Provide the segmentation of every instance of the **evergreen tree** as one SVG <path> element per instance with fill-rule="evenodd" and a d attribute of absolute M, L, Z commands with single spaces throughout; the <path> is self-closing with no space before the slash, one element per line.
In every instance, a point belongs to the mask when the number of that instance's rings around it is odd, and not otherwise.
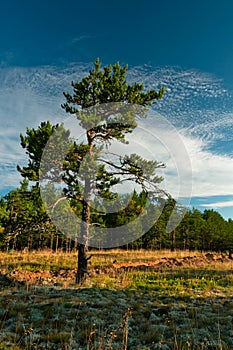
<path fill-rule="evenodd" d="M 226 226 L 224 218 L 217 212 L 212 209 L 210 210 L 205 210 L 203 214 L 203 217 L 206 222 L 206 238 L 205 238 L 208 242 L 208 247 L 207 245 L 208 250 L 217 251 L 222 251 L 226 250 L 226 246 L 224 242 L 226 235 Z"/>
<path fill-rule="evenodd" d="M 81 215 L 80 240 L 78 251 L 78 265 L 76 281 L 81 284 L 86 278 L 88 261 L 87 252 L 89 241 L 91 224 L 94 225 L 91 204 L 94 187 L 103 199 L 116 199 L 118 195 L 111 190 L 116 185 L 128 180 L 135 182 L 146 192 L 153 187 L 158 190 L 157 184 L 163 179 L 155 174 L 156 168 L 163 167 L 163 163 L 145 160 L 136 154 L 124 156 L 113 154 L 110 160 L 101 155 L 104 146 L 109 146 L 115 140 L 126 143 L 125 137 L 127 133 L 131 133 L 137 125 L 136 120 L 137 116 L 145 117 L 145 111 L 136 106 L 150 106 L 162 97 L 165 89 L 144 91 L 144 84 L 135 83 L 129 86 L 126 81 L 127 66 L 121 67 L 119 63 L 102 68 L 98 58 L 94 63 L 94 69 L 90 71 L 88 75 L 79 82 L 72 82 L 73 94 L 64 93 L 66 101 L 62 106 L 67 112 L 75 115 L 81 127 L 85 130 L 86 138 L 86 143 L 72 145 L 63 164 L 63 169 L 56 169 L 56 159 L 54 158 L 53 174 L 48 170 L 48 179 L 55 181 L 59 172 L 64 171 L 63 178 L 66 184 L 64 191 L 65 197 L 69 199 L 72 204 Z M 28 167 L 18 168 L 22 175 L 34 181 L 38 181 L 39 171 L 39 163 L 41 156 L 41 150 L 52 133 L 57 127 L 46 123 L 36 130 L 27 130 L 27 137 L 21 136 L 21 145 L 28 150 L 29 162 Z M 46 162 L 42 172 L 46 179 Z M 81 166 L 85 170 L 83 175 L 79 171 Z M 113 103 L 117 103 L 117 108 L 112 108 Z M 99 214 L 97 219 L 102 221 Z M 75 204 L 78 200 L 81 205 Z M 53 158 L 52 152 L 49 156 Z M 106 219 L 103 225 L 107 224 Z"/>
<path fill-rule="evenodd" d="M 28 165 L 23 167 L 17 166 L 17 170 L 19 171 L 22 176 L 30 181 L 33 181 L 38 187 L 40 163 L 43 151 L 51 135 L 59 128 L 59 124 L 53 125 L 48 121 L 46 122 L 42 122 L 40 126 L 36 129 L 27 128 L 26 132 L 26 136 L 20 135 L 21 142 L 21 146 L 25 149 L 29 159 L 28 161 Z"/>
<path fill-rule="evenodd" d="M 144 160 L 136 154 L 122 158 L 119 155 L 115 161 L 108 161 L 102 157 L 100 166 L 97 161 L 99 157 L 98 143 L 103 144 L 110 144 L 114 139 L 125 143 L 125 135 L 133 130 L 136 126 L 136 117 L 137 113 L 136 109 L 131 109 L 127 116 L 127 120 L 122 120 L 122 113 L 117 113 L 109 108 L 109 104 L 115 102 L 120 103 L 119 107 L 124 112 L 125 103 L 145 106 L 150 105 L 162 97 L 164 90 L 157 91 L 152 89 L 144 93 L 144 85 L 136 83 L 132 86 L 127 84 L 126 79 L 126 74 L 127 66 L 121 67 L 119 63 L 107 66 L 101 69 L 100 61 L 97 59 L 94 64 L 94 69 L 90 71 L 89 75 L 80 81 L 72 84 L 73 90 L 73 96 L 69 93 L 63 93 L 66 98 L 66 103 L 62 106 L 68 113 L 75 114 L 81 126 L 86 130 L 87 152 L 86 157 L 92 165 L 96 161 L 96 170 L 97 176 L 92 177 L 88 176 L 84 179 L 84 183 L 82 203 L 82 219 L 81 234 L 82 242 L 79 246 L 77 280 L 78 283 L 83 282 L 87 271 L 87 263 L 88 259 L 86 253 L 88 244 L 89 230 L 91 219 L 91 197 L 93 182 L 101 195 L 107 198 L 112 196 L 110 188 L 121 181 L 121 176 L 125 175 L 132 180 L 137 182 L 144 187 L 146 181 L 157 182 L 161 180 L 154 175 L 155 168 L 162 166 L 160 163 Z M 90 118 L 90 109 L 87 115 L 83 110 L 88 108 L 92 108 L 92 114 Z M 95 106 L 100 106 L 100 108 L 95 109 Z"/>
<path fill-rule="evenodd" d="M 28 186 L 28 181 L 25 179 L 18 188 L 9 192 L 3 199 L 6 214 L 3 221 L 4 229 L 2 237 L 2 247 L 5 247 L 7 250 L 12 249 L 22 249 L 26 247 L 30 250 L 31 248 L 35 249 L 42 248 L 47 245 L 46 241 L 50 240 L 51 231 L 54 231 L 54 227 L 50 222 L 41 200 L 39 193 L 39 189 L 36 187 L 30 189 Z"/>
<path fill-rule="evenodd" d="M 225 240 L 226 241 L 225 243 L 227 247 L 229 254 L 229 258 L 232 259 L 233 245 L 233 220 L 229 218 L 227 222 L 227 227 L 226 232 L 227 230 L 227 236 Z"/>

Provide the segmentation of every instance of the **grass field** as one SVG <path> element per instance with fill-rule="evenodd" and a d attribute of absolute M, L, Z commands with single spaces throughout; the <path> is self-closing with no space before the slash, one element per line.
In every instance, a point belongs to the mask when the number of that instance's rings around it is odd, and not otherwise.
<path fill-rule="evenodd" d="M 75 271 L 77 260 L 77 253 L 52 253 L 48 251 L 24 253 L 14 252 L 0 254 L 1 277 L 0 282 L 0 349 L 127 349 L 204 349 L 233 349 L 233 262 L 225 256 L 212 254 L 203 254 L 196 252 L 144 251 L 109 250 L 105 251 L 90 251 L 93 255 L 89 268 L 89 275 L 84 285 L 80 286 L 75 284 Z"/>

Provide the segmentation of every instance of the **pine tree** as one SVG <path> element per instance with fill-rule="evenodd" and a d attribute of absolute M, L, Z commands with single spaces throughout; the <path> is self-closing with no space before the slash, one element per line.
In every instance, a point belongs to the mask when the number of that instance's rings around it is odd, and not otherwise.
<path fill-rule="evenodd" d="M 69 132 L 47 123 L 43 123 L 37 130 L 28 129 L 26 138 L 21 135 L 21 145 L 26 148 L 29 156 L 29 162 L 28 167 L 18 168 L 22 175 L 34 181 L 38 181 L 39 173 L 43 173 L 43 178 L 55 182 L 61 172 L 63 172 L 62 178 L 66 184 L 63 197 L 68 198 L 75 211 L 80 213 L 81 219 L 78 252 L 78 266 L 76 279 L 77 283 L 83 283 L 86 277 L 89 257 L 87 255 L 91 225 L 106 225 L 106 221 L 92 211 L 91 203 L 94 187 L 103 199 L 116 199 L 118 194 L 111 189 L 116 185 L 128 180 L 135 182 L 147 193 L 153 189 L 158 190 L 157 184 L 163 179 L 155 173 L 156 169 L 164 166 L 163 162 L 148 161 L 136 154 L 127 155 L 123 156 L 111 153 L 111 160 L 103 155 L 110 154 L 103 146 L 109 146 L 115 140 L 126 144 L 126 134 L 133 132 L 137 125 L 136 117 L 146 117 L 146 106 L 150 106 L 163 96 L 164 89 L 145 91 L 143 84 L 136 83 L 129 86 L 126 81 L 127 64 L 122 68 L 119 63 L 102 68 L 98 58 L 94 63 L 94 67 L 85 78 L 78 82 L 72 82 L 73 94 L 64 93 L 66 101 L 62 106 L 66 112 L 75 115 L 81 127 L 85 130 L 86 142 L 71 145 L 62 165 L 62 169 L 57 164 L 56 156 L 60 156 L 56 153 L 51 152 L 55 144 L 65 148 L 67 146 L 60 141 L 68 140 Z M 49 145 L 47 152 L 50 159 L 48 163 L 53 163 L 52 167 L 48 170 L 46 161 L 39 166 L 43 148 L 51 135 L 55 132 L 55 142 Z M 84 171 L 80 172 L 81 167 Z"/>
<path fill-rule="evenodd" d="M 112 113 L 117 111 L 109 107 L 111 103 L 119 103 L 119 108 L 124 108 L 125 104 L 131 104 L 145 106 L 150 105 L 162 97 L 164 90 L 150 90 L 144 93 L 144 85 L 137 83 L 133 85 L 128 85 L 126 81 L 126 76 L 127 66 L 121 67 L 119 63 L 107 66 L 102 69 L 98 58 L 94 63 L 94 69 L 90 71 L 88 76 L 83 79 L 79 82 L 72 82 L 73 92 L 73 96 L 69 93 L 64 93 L 67 102 L 61 106 L 69 113 L 75 114 L 81 126 L 86 130 L 87 148 L 86 150 L 89 158 L 93 160 L 98 151 L 96 146 L 98 143 L 105 144 L 115 140 L 124 142 L 126 134 L 133 131 L 136 126 L 136 110 L 132 108 L 127 115 L 127 120 L 122 120 L 122 112 L 112 118 Z M 135 154 L 124 158 L 118 157 L 117 161 L 112 162 L 102 159 L 102 165 L 97 166 L 97 176 L 94 180 L 98 189 L 102 196 L 111 197 L 110 188 L 120 182 L 120 176 L 125 174 L 142 185 L 147 179 L 158 183 L 161 179 L 155 177 L 154 172 L 155 168 L 163 165 L 156 162 L 145 161 Z M 88 259 L 86 255 L 88 240 L 85 242 L 89 235 L 89 227 L 91 220 L 91 207 L 90 202 L 92 183 L 93 179 L 86 177 L 84 181 L 82 219 L 81 236 L 83 239 L 83 243 L 79 245 L 78 263 L 77 282 L 80 283 L 84 281 L 87 270 L 87 263 Z M 90 119 L 90 108 L 92 108 L 92 116 Z M 106 170 L 106 164 L 110 168 L 110 170 Z M 84 110 L 89 108 L 87 115 Z M 101 113 L 97 113 L 100 109 Z"/>

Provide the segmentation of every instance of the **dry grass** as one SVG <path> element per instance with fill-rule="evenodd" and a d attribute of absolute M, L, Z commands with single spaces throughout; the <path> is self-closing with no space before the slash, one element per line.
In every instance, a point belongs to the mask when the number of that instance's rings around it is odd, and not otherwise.
<path fill-rule="evenodd" d="M 159 251 L 131 250 L 112 249 L 110 250 L 91 250 L 90 252 L 93 256 L 89 264 L 89 275 L 86 281 L 82 287 L 103 288 L 107 288 L 121 290 L 129 289 L 150 291 L 154 291 L 166 295 L 178 295 L 195 296 L 196 294 L 205 296 L 213 291 L 219 295 L 223 293 L 228 295 L 232 293 L 233 289 L 233 261 L 219 255 L 212 255 L 212 258 L 207 258 L 206 255 L 199 252 L 179 251 L 172 252 L 168 250 Z M 53 253 L 49 251 L 37 251 L 35 252 L 20 252 L 0 253 L 0 259 L 1 273 L 20 281 L 24 281 L 27 285 L 40 283 L 45 284 L 49 284 L 60 283 L 64 288 L 75 287 L 75 275 L 77 263 L 77 253 L 65 253 L 63 252 Z"/>
<path fill-rule="evenodd" d="M 0 334 L 7 334 L 0 344 L 0 349 L 34 349 L 42 349 L 39 344 L 47 344 L 47 349 L 75 349 L 75 340 L 79 339 L 80 349 L 98 350 L 107 349 L 159 349 L 155 344 L 161 344 L 161 350 L 167 344 L 173 349 L 181 350 L 188 349 L 221 349 L 231 349 L 233 344 L 228 343 L 230 332 L 229 326 L 233 319 L 232 303 L 233 285 L 233 262 L 219 255 L 209 259 L 203 254 L 196 252 L 145 251 L 143 250 L 131 251 L 116 249 L 112 250 L 97 250 L 89 252 L 93 255 L 90 266 L 90 276 L 82 287 L 75 285 L 73 277 L 69 281 L 65 275 L 63 283 L 56 287 L 52 278 L 62 271 L 75 273 L 77 254 L 59 252 L 55 254 L 49 251 L 0 253 L 1 272 L 10 276 L 17 270 L 25 278 L 31 273 L 41 273 L 49 281 L 48 286 L 31 285 L 0 288 Z M 145 346 L 128 345 L 134 338 L 137 343 L 142 342 Z M 217 345 L 214 348 L 211 344 L 213 339 Z M 183 260 L 187 262 L 184 264 L 176 264 Z M 159 261 L 163 265 L 157 265 Z"/>
<path fill-rule="evenodd" d="M 172 252 L 169 250 L 154 251 L 141 249 L 137 250 L 108 249 L 110 250 L 91 250 L 90 252 L 93 256 L 91 260 L 91 265 L 106 265 L 110 264 L 116 259 L 119 263 L 136 262 L 140 261 L 143 262 L 154 261 L 163 258 L 183 258 L 187 256 L 203 256 L 200 252 L 195 251 L 191 252 L 187 251 L 178 251 Z M 42 250 L 44 251 L 19 252 L 15 251 L 7 252 L 0 252 L 0 266 L 23 265 L 27 264 L 49 267 L 55 266 L 63 268 L 75 268 L 77 260 L 77 253 L 67 253 L 60 251 L 56 253 L 52 252 L 49 250 Z"/>

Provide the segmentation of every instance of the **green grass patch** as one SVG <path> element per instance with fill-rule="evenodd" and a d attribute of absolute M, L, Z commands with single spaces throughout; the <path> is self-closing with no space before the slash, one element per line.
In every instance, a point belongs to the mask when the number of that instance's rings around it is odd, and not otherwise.
<path fill-rule="evenodd" d="M 193 296 L 198 293 L 200 294 L 220 290 L 231 293 L 233 290 L 233 275 L 226 272 L 220 271 L 206 270 L 208 269 L 199 270 L 192 268 L 186 269 L 180 268 L 176 270 L 159 272 L 157 271 L 150 272 L 142 271 L 127 271 L 114 275 L 107 275 L 95 276 L 90 279 L 91 286 L 97 288 L 124 289 L 132 289 L 144 292 L 150 291 L 151 292 L 156 292 L 160 295 L 176 296 L 180 295 L 185 296 Z"/>

